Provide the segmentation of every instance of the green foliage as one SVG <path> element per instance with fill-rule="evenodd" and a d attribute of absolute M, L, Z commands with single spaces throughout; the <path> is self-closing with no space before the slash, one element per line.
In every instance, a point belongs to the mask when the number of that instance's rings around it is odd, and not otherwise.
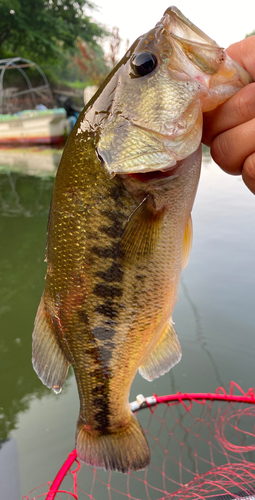
<path fill-rule="evenodd" d="M 97 85 L 101 83 L 110 71 L 110 69 L 105 61 L 104 51 L 100 45 L 93 46 L 93 50 L 90 46 L 90 51 L 93 55 L 93 65 L 89 60 L 85 70 L 80 63 L 80 59 L 82 55 L 79 49 L 80 39 L 75 47 L 65 51 L 62 55 L 62 57 L 56 60 L 54 64 L 48 63 L 41 66 L 49 81 L 51 86 L 60 85 L 68 86 L 74 88 L 79 88 L 83 89 L 88 85 Z M 31 80 L 35 83 L 35 77 Z M 40 84 L 38 80 L 37 84 Z"/>
<path fill-rule="evenodd" d="M 247 38 L 251 36 L 254 36 L 255 35 L 255 31 L 254 29 L 251 33 L 247 34 L 245 38 Z"/>
<path fill-rule="evenodd" d="M 94 8 L 87 0 L 11 0 L 0 0 L 0 58 L 15 56 L 19 55 L 34 60 L 39 64 L 46 63 L 52 63 L 58 61 L 65 61 L 65 54 L 67 50 L 74 46 L 78 37 L 82 37 L 82 39 L 95 46 L 97 45 L 97 40 L 106 34 L 105 30 L 92 21 L 88 15 L 83 11 L 85 7 Z"/>
<path fill-rule="evenodd" d="M 77 44 L 77 50 L 74 56 L 73 62 L 72 64 L 73 70 L 76 70 L 77 79 L 80 78 L 87 85 L 100 85 L 104 80 L 110 71 L 110 67 L 106 63 L 103 50 L 100 46 L 92 48 L 89 44 L 85 42 L 79 37 Z"/>

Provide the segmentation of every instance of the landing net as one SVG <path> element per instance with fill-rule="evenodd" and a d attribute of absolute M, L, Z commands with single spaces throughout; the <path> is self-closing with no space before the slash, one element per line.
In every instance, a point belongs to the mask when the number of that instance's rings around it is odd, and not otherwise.
<path fill-rule="evenodd" d="M 139 395 L 134 403 L 131 403 L 131 409 L 135 412 L 144 430 L 151 449 L 151 462 L 147 470 L 134 473 L 122 474 L 115 472 L 107 472 L 78 462 L 75 449 L 70 453 L 53 482 L 46 483 L 30 492 L 23 500 L 41 499 L 46 500 L 69 500 L 73 499 L 110 500 L 181 500 L 197 499 L 224 500 L 238 499 L 255 500 L 255 389 L 250 389 L 246 394 L 236 383 L 232 382 L 226 390 L 220 387 L 214 393 L 192 394 L 179 393 L 167 396 L 154 396 L 147 398 Z"/>

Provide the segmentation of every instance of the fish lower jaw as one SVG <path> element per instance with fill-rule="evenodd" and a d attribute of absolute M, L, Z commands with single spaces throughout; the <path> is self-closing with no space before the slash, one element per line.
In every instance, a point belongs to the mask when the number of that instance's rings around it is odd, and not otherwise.
<path fill-rule="evenodd" d="M 184 160 L 176 161 L 175 160 L 175 164 L 162 169 L 153 170 L 149 170 L 141 172 L 141 171 L 129 173 L 122 174 L 122 173 L 116 174 L 120 177 L 125 180 L 125 179 L 132 178 L 137 180 L 141 182 L 151 182 L 155 181 L 155 182 L 159 181 L 172 180 L 178 177 L 183 174 L 186 166 Z"/>

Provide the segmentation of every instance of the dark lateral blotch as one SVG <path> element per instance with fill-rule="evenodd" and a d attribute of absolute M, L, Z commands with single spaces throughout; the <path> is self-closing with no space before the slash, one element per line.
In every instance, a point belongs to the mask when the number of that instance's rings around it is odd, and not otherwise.
<path fill-rule="evenodd" d="M 112 186 L 109 193 L 111 198 L 115 200 L 116 205 L 121 206 L 123 206 L 123 203 L 121 199 L 123 196 L 124 192 L 123 185 L 122 187 L 119 183 L 118 185 Z"/>
<path fill-rule="evenodd" d="M 96 284 L 93 290 L 93 293 L 99 297 L 104 298 L 109 298 L 113 299 L 116 297 L 121 297 L 123 293 L 122 289 L 119 287 L 115 286 L 111 286 L 104 283 L 98 283 L 100 284 Z"/>
<path fill-rule="evenodd" d="M 122 271 L 117 263 L 113 263 L 111 267 L 106 271 L 105 272 L 101 271 L 97 273 L 97 275 L 107 282 L 122 282 L 123 278 L 123 271 Z"/>
<path fill-rule="evenodd" d="M 108 318 L 114 319 L 115 318 L 118 316 L 118 309 L 112 305 L 111 301 L 106 301 L 106 302 L 95 307 L 95 311 L 99 313 Z"/>
<path fill-rule="evenodd" d="M 78 315 L 82 322 L 87 325 L 89 323 L 89 319 L 87 313 L 83 310 L 78 310 Z"/>
<path fill-rule="evenodd" d="M 109 425 L 110 425 L 109 418 L 109 406 L 105 401 L 103 397 L 97 396 L 93 398 L 93 403 L 96 409 L 96 411 L 94 417 L 98 425 L 97 426 L 97 430 L 101 430 L 103 434 L 104 433 L 107 434 Z"/>
<path fill-rule="evenodd" d="M 91 250 L 91 251 L 99 257 L 104 258 L 110 258 L 114 259 L 116 253 L 116 249 L 112 247 L 105 247 L 93 246 Z"/>
<path fill-rule="evenodd" d="M 101 232 L 114 239 L 119 238 L 122 236 L 124 229 L 123 230 L 123 225 L 120 221 L 116 221 L 110 226 L 102 226 L 99 228 L 100 232 Z"/>
<path fill-rule="evenodd" d="M 113 328 L 103 327 L 105 326 L 99 326 L 101 327 L 97 327 L 92 330 L 92 334 L 94 335 L 95 339 L 97 339 L 101 341 L 111 340 L 114 336 L 116 332 Z"/>

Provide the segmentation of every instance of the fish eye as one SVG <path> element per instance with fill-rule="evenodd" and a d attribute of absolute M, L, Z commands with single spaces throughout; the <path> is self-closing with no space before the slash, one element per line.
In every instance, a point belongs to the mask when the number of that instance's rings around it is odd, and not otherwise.
<path fill-rule="evenodd" d="M 153 53 L 147 52 L 139 52 L 141 53 L 137 54 L 131 62 L 131 66 L 135 77 L 141 77 L 146 75 L 152 72 L 157 66 L 157 58 Z"/>

